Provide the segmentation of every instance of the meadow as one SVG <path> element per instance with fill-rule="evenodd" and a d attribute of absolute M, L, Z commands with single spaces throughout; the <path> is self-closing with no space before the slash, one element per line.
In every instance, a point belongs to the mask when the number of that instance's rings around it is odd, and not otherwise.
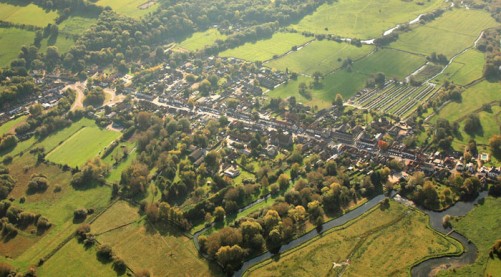
<path fill-rule="evenodd" d="M 68 37 L 63 34 L 59 34 L 55 42 L 50 42 L 46 39 L 43 40 L 39 51 L 42 53 L 46 53 L 47 48 L 50 46 L 55 46 L 57 47 L 60 54 L 62 54 L 68 52 L 75 43 L 75 42 L 72 38 Z"/>
<path fill-rule="evenodd" d="M 2 136 L 5 134 L 15 134 L 15 128 L 20 124 L 26 120 L 27 118 L 26 116 L 22 116 L 17 118 L 16 119 L 10 120 L 1 125 L 0 126 L 0 136 Z"/>
<path fill-rule="evenodd" d="M 499 211 L 501 208 L 501 198 L 487 197 L 484 203 L 476 207 L 464 217 L 452 221 L 453 228 L 473 242 L 479 250 L 477 260 L 473 264 L 452 270 L 439 272 L 438 276 L 497 276 L 501 267 L 501 260 L 498 258 L 490 259 L 488 254 L 490 249 L 496 240 L 500 239 L 499 234 L 499 230 L 501 230 L 501 222 L 499 219 Z"/>
<path fill-rule="evenodd" d="M 266 61 L 271 59 L 275 56 L 284 54 L 291 50 L 293 46 L 298 46 L 307 42 L 312 39 L 296 33 L 283 33 L 279 32 L 274 34 L 271 38 L 260 40 L 256 42 L 249 42 L 239 47 L 227 50 L 218 55 L 222 57 L 233 57 L 249 61 Z"/>
<path fill-rule="evenodd" d="M 286 55 L 280 58 L 267 63 L 266 66 L 283 71 L 287 70 L 294 72 L 302 73 L 311 75 L 316 71 L 318 71 L 325 74 L 341 67 L 345 59 L 349 58 L 355 60 L 367 55 L 373 48 L 369 46 L 357 47 L 347 43 L 341 43 L 323 40 L 321 41 L 314 41 L 301 49 Z"/>
<path fill-rule="evenodd" d="M 115 12 L 134 18 L 139 18 L 146 15 L 151 12 L 155 11 L 158 5 L 155 1 L 143 0 L 99 0 L 96 4 L 104 7 L 108 6 L 112 8 Z M 146 6 L 147 3 L 151 3 L 151 5 Z M 141 6 L 145 5 L 144 7 Z"/>
<path fill-rule="evenodd" d="M 7 45 L 10 47 L 2 47 L 2 51 L 0 51 L 0 67 L 5 67 L 9 65 L 12 60 L 16 59 L 20 51 L 21 46 L 26 45 L 32 44 L 36 33 L 29 31 L 23 30 L 15 28 L 6 28 L 0 27 L 0 45 Z"/>
<path fill-rule="evenodd" d="M 368 75 L 381 72 L 385 74 L 387 79 L 394 78 L 402 79 L 413 72 L 425 63 L 425 59 L 423 56 L 411 54 L 393 49 L 384 49 L 374 52 L 374 53 L 359 61 L 354 63 L 353 70 Z"/>
<path fill-rule="evenodd" d="M 100 154 L 101 151 L 113 141 L 122 135 L 118 132 L 100 129 L 96 126 L 91 127 L 85 127 L 79 130 L 51 152 L 47 154 L 46 158 L 51 161 L 60 164 L 66 164 L 72 167 L 81 166 L 90 159 Z M 85 144 L 85 148 L 81 146 Z"/>
<path fill-rule="evenodd" d="M 320 276 L 345 274 L 349 276 L 362 276 L 369 272 L 374 276 L 408 276 L 410 267 L 417 261 L 428 256 L 451 253 L 462 251 L 460 244 L 435 232 L 428 227 L 428 219 L 426 215 L 416 210 L 392 201 L 388 209 L 375 208 L 360 217 L 311 240 L 307 243 L 280 255 L 279 259 L 271 259 L 255 266 L 247 272 L 246 276 Z M 349 259 L 349 264 L 343 263 Z"/>
<path fill-rule="evenodd" d="M 197 32 L 193 34 L 188 38 L 179 43 L 178 47 L 191 51 L 195 51 L 200 50 L 207 46 L 214 44 L 218 40 L 222 40 L 226 39 L 226 35 L 221 34 L 217 29 L 210 29 L 203 32 Z"/>
<path fill-rule="evenodd" d="M 60 33 L 66 33 L 76 35 L 80 35 L 97 22 L 97 18 L 90 17 L 74 16 L 70 16 L 70 17 L 59 24 L 59 29 Z"/>
<path fill-rule="evenodd" d="M 316 12 L 303 18 L 298 24 L 291 26 L 300 32 L 311 32 L 317 34 L 334 34 L 343 37 L 365 39 L 379 37 L 387 30 L 396 26 L 397 24 L 406 23 L 416 18 L 421 14 L 433 11 L 443 6 L 443 1 L 438 0 L 426 1 L 421 1 L 422 5 L 418 5 L 413 1 L 387 0 L 388 1 L 362 0 L 340 0 L 324 4 L 318 8 Z"/>
<path fill-rule="evenodd" d="M 9 4 L 4 3 L 0 3 L 0 20 L 16 24 L 23 24 L 36 26 L 40 27 L 44 27 L 51 23 L 54 24 L 55 20 L 58 16 L 58 13 L 54 11 L 47 12 L 38 6 L 34 4 L 30 4 L 25 6 L 17 6 Z"/>
<path fill-rule="evenodd" d="M 460 123 L 459 131 L 461 135 L 461 138 L 455 137 L 453 143 L 453 148 L 460 150 L 464 149 L 463 147 L 469 142 L 470 138 L 474 138 L 478 145 L 488 145 L 488 141 L 492 136 L 501 132 L 501 106 L 492 106 L 492 112 L 482 111 L 477 114 L 480 120 L 482 127 L 482 132 L 475 134 L 472 136 L 464 132 L 464 121 Z"/>
<path fill-rule="evenodd" d="M 465 52 L 456 58 L 442 74 L 437 77 L 439 81 L 448 80 L 457 84 L 462 85 L 466 85 L 474 81 L 483 77 L 483 69 L 485 62 L 484 54 L 479 51 L 471 49 Z"/>
<path fill-rule="evenodd" d="M 438 18 L 422 26 L 417 27 L 411 31 L 401 34 L 398 40 L 390 45 L 390 47 L 402 50 L 425 55 L 429 55 L 433 52 L 446 55 L 449 59 L 466 48 L 473 46 L 474 41 L 478 38 L 482 30 L 499 25 L 487 12 L 480 10 L 455 9 L 455 10 L 446 12 Z"/>

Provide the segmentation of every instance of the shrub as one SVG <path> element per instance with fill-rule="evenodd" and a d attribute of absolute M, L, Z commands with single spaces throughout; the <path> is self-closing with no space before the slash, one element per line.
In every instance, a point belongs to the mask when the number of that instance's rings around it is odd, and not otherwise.
<path fill-rule="evenodd" d="M 91 229 L 90 225 L 88 224 L 82 224 L 77 228 L 76 233 L 76 235 L 79 240 L 82 241 L 87 238 L 88 233 L 90 233 Z"/>
<path fill-rule="evenodd" d="M 120 258 L 116 257 L 114 259 L 113 265 L 113 269 L 118 273 L 122 273 L 126 271 L 126 265 L 124 261 Z"/>
<path fill-rule="evenodd" d="M 111 246 L 107 245 L 108 244 L 104 244 L 99 246 L 96 255 L 97 255 L 99 260 L 107 262 L 111 261 L 113 256 L 113 252 Z"/>
<path fill-rule="evenodd" d="M 74 219 L 77 220 L 81 220 L 85 219 L 88 213 L 87 209 L 83 208 L 80 208 L 74 211 Z"/>

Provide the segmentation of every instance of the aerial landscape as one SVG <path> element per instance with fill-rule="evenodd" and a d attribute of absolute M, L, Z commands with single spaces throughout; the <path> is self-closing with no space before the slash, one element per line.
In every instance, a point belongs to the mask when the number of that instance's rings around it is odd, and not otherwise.
<path fill-rule="evenodd" d="M 0 0 L 0 276 L 457 276 L 501 276 L 501 0 Z"/>

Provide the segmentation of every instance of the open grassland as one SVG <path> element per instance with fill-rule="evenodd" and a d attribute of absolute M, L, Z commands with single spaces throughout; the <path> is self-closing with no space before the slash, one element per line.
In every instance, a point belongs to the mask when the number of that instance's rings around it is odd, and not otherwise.
<path fill-rule="evenodd" d="M 50 42 L 46 39 L 43 40 L 41 44 L 40 51 L 40 52 L 45 53 L 46 53 L 47 48 L 50 46 L 56 46 L 61 54 L 68 52 L 70 49 L 75 43 L 75 41 L 71 38 L 67 37 L 63 34 L 59 34 L 55 42 Z"/>
<path fill-rule="evenodd" d="M 423 213 L 394 202 L 390 202 L 390 208 L 383 210 L 377 207 L 357 219 L 315 238 L 299 247 L 282 254 L 278 260 L 268 260 L 250 269 L 249 276 L 337 276 L 343 273 L 349 276 L 365 276 L 369 271 L 371 276 L 408 276 L 409 268 L 417 261 L 425 257 L 432 255 L 454 253 L 461 251 L 459 243 L 455 242 L 435 232 L 428 227 L 428 218 Z M 349 259 L 349 264 L 343 264 Z"/>
<path fill-rule="evenodd" d="M 465 85 L 470 83 L 478 79 L 482 78 L 483 74 L 483 69 L 485 62 L 484 54 L 481 52 L 473 49 L 467 51 L 456 58 L 452 64 L 437 78 L 440 80 L 448 80 L 457 84 L 461 85 Z"/>
<path fill-rule="evenodd" d="M 66 140 L 59 146 L 47 155 L 47 159 L 59 164 L 66 164 L 73 167 L 81 166 L 90 159 L 98 155 L 103 149 L 120 136 L 120 133 L 112 131 L 101 129 L 96 126 L 94 127 L 85 127 L 83 128 Z M 85 145 L 85 147 L 81 146 Z"/>
<path fill-rule="evenodd" d="M 40 267 L 37 272 L 39 276 L 69 276 L 78 277 L 97 276 L 108 277 L 117 276 L 117 274 L 112 267 L 112 263 L 103 263 L 98 260 L 96 255 L 97 251 L 95 246 L 86 249 L 83 244 L 79 244 L 76 239 L 73 239 L 63 247 L 52 257 Z"/>
<path fill-rule="evenodd" d="M 96 4 L 104 7 L 108 6 L 112 8 L 115 12 L 134 18 L 139 18 L 146 15 L 151 12 L 155 11 L 158 6 L 157 1 L 141 0 L 99 0 Z"/>
<path fill-rule="evenodd" d="M 404 52 L 391 49 L 384 49 L 376 52 L 359 61 L 354 63 L 353 70 L 368 75 L 381 72 L 385 74 L 387 79 L 395 77 L 399 79 L 402 79 L 420 67 L 425 63 L 425 59 L 423 56 L 415 55 Z"/>
<path fill-rule="evenodd" d="M 16 59 L 20 51 L 21 46 L 26 45 L 30 45 L 33 41 L 36 33 L 28 31 L 15 28 L 6 28 L 0 27 L 0 45 L 4 46 L 0 52 L 0 67 L 5 67 L 10 64 L 13 59 Z"/>
<path fill-rule="evenodd" d="M 459 131 L 461 135 L 459 138 L 455 136 L 452 147 L 458 150 L 463 150 L 464 148 L 471 138 L 475 139 L 478 145 L 488 145 L 488 141 L 493 135 L 501 133 L 501 106 L 492 106 L 492 112 L 482 111 L 477 114 L 480 120 L 482 127 L 482 131 L 471 136 L 471 135 L 464 132 L 464 121 L 460 123 Z"/>
<path fill-rule="evenodd" d="M 453 271 L 441 271 L 438 276 L 499 276 L 500 271 L 491 271 L 494 270 L 500 270 L 501 262 L 497 257 L 495 261 L 489 258 L 489 251 L 496 240 L 501 239 L 501 235 L 498 230 L 501 230 L 501 222 L 499 219 L 499 212 L 501 208 L 501 198 L 497 198 L 487 197 L 484 204 L 478 206 L 464 217 L 451 222 L 455 230 L 462 234 L 476 245 L 478 249 L 478 257 L 474 264 L 462 267 Z"/>
<path fill-rule="evenodd" d="M 324 41 L 314 41 L 301 49 L 285 56 L 267 63 L 266 66 L 283 71 L 289 68 L 289 71 L 307 74 L 313 74 L 316 70 L 325 74 L 341 67 L 345 59 L 350 58 L 353 60 L 360 58 L 368 54 L 373 48 L 369 46 L 357 47 L 347 43 L 341 43 L 322 40 Z"/>
<path fill-rule="evenodd" d="M 478 38 L 482 30 L 499 25 L 486 11 L 478 10 L 455 9 L 455 10 L 446 12 L 440 17 L 430 22 L 423 26 L 418 27 L 409 32 L 401 34 L 398 40 L 390 45 L 391 47 L 419 54 L 428 55 L 433 52 L 446 55 L 449 59 L 466 48 L 473 46 L 474 41 Z"/>
<path fill-rule="evenodd" d="M 218 40 L 222 40 L 226 39 L 226 35 L 221 34 L 217 29 L 210 29 L 203 32 L 196 32 L 190 37 L 186 39 L 179 44 L 179 47 L 191 51 L 195 51 L 200 50 L 207 46 L 214 44 Z"/>
<path fill-rule="evenodd" d="M 296 33 L 283 33 L 279 32 L 274 34 L 271 38 L 247 43 L 239 47 L 227 50 L 221 53 L 220 56 L 225 57 L 233 57 L 249 61 L 264 61 L 272 59 L 275 56 L 284 54 L 291 50 L 293 46 L 299 46 L 312 39 Z"/>
<path fill-rule="evenodd" d="M 80 35 L 97 22 L 97 18 L 90 17 L 72 16 L 70 17 L 59 24 L 59 29 L 60 33 L 66 33 L 76 35 Z"/>
<path fill-rule="evenodd" d="M 16 6 L 4 3 L 0 3 L 0 20 L 16 24 L 23 24 L 36 26 L 40 27 L 44 27 L 50 23 L 54 24 L 55 20 L 58 16 L 57 12 L 53 11 L 47 12 L 38 6 L 34 4 L 30 4 L 25 6 Z"/>
<path fill-rule="evenodd" d="M 369 0 L 340 0 L 327 3 L 319 7 L 316 12 L 302 19 L 297 25 L 292 27 L 301 32 L 305 31 L 317 34 L 334 34 L 343 37 L 358 38 L 362 39 L 379 37 L 387 30 L 401 23 L 406 23 L 418 17 L 420 14 L 430 12 L 437 9 L 443 5 L 443 1 L 438 0 L 426 1 L 421 1 L 422 5 L 418 5 L 416 1 L 387 0 L 383 1 Z"/>
<path fill-rule="evenodd" d="M 139 214 L 139 208 L 125 201 L 118 201 L 92 223 L 91 229 L 94 234 L 100 234 L 107 231 L 111 230 L 133 222 L 138 222 L 141 217 Z"/>
<path fill-rule="evenodd" d="M 184 236 L 176 230 L 169 227 L 163 227 L 159 230 L 145 221 L 141 221 L 97 236 L 97 240 L 101 243 L 106 243 L 110 245 L 119 257 L 121 257 L 134 271 L 142 269 L 147 269 L 151 272 L 153 276 L 199 276 L 220 275 L 219 268 L 210 266 L 206 261 L 199 257 L 198 253 L 190 239 Z M 110 216 L 111 220 L 115 220 L 121 216 L 120 210 L 111 210 L 116 216 Z M 107 223 L 114 224 L 112 221 Z"/>
<path fill-rule="evenodd" d="M 500 100 L 501 84 L 497 83 L 492 83 L 485 81 L 479 83 L 474 86 L 469 88 L 462 93 L 462 103 L 452 102 L 448 104 L 439 112 L 438 116 L 434 116 L 433 121 L 434 121 L 438 118 L 444 118 L 450 121 L 456 121 L 461 119 L 465 116 L 481 108 L 483 104 L 489 103 Z"/>
<path fill-rule="evenodd" d="M 8 121 L 1 125 L 0 126 L 0 136 L 2 136 L 5 134 L 15 134 L 15 128 L 20 124 L 25 121 L 27 117 L 26 116 L 22 116 L 15 119 Z"/>

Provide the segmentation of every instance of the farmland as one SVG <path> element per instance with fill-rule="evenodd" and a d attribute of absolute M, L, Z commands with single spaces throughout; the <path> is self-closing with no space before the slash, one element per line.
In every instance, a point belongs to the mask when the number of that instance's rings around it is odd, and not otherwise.
<path fill-rule="evenodd" d="M 299 50 L 267 63 L 266 66 L 276 69 L 284 71 L 288 69 L 289 71 L 307 74 L 311 74 L 316 71 L 324 73 L 328 73 L 342 66 L 343 60 L 348 58 L 355 60 L 367 55 L 373 48 L 368 46 L 357 47 L 347 43 L 340 43 L 328 41 L 313 41 L 313 42 Z"/>
<path fill-rule="evenodd" d="M 0 67 L 4 67 L 8 65 L 12 60 L 16 58 L 19 53 L 21 46 L 28 45 L 33 42 L 34 37 L 36 33 L 28 31 L 15 28 L 6 28 L 0 27 L 0 45 L 9 45 L 9 47 L 4 47 L 0 53 Z"/>
<path fill-rule="evenodd" d="M 67 164 L 72 167 L 81 166 L 88 160 L 98 155 L 103 149 L 120 136 L 120 133 L 101 129 L 97 127 L 84 127 L 67 139 L 59 146 L 52 151 L 47 155 L 47 159 L 56 163 L 63 164 Z M 80 147 L 85 143 L 86 147 Z"/>
<path fill-rule="evenodd" d="M 391 78 L 395 77 L 401 79 L 407 76 L 425 63 L 424 57 L 419 55 L 415 55 L 391 49 L 383 49 L 374 53 L 359 61 L 354 63 L 354 70 L 368 75 L 380 72 L 384 72 L 387 78 Z"/>
<path fill-rule="evenodd" d="M 23 24 L 36 26 L 40 27 L 44 27 L 50 23 L 54 24 L 58 14 L 54 11 L 47 12 L 45 11 L 37 5 L 31 4 L 24 6 L 16 6 L 4 3 L 0 3 L 0 20 L 8 22 L 15 24 Z"/>
<path fill-rule="evenodd" d="M 442 74 L 437 78 L 440 80 L 448 80 L 457 84 L 461 85 L 465 85 L 479 79 L 483 76 L 483 69 L 485 62 L 484 58 L 484 54 L 476 50 L 468 50 L 456 58 Z"/>
<path fill-rule="evenodd" d="M 149 13 L 154 11 L 159 5 L 154 1 L 142 0 L 99 0 L 96 4 L 104 7 L 108 6 L 112 8 L 115 12 L 131 17 L 135 18 L 139 18 L 148 14 Z"/>
<path fill-rule="evenodd" d="M 195 51 L 200 50 L 207 46 L 210 46 L 218 40 L 223 40 L 227 37 L 222 34 L 216 29 L 210 29 L 206 31 L 194 33 L 192 36 L 179 43 L 179 47 L 191 51 Z"/>
<path fill-rule="evenodd" d="M 419 16 L 420 14 L 430 12 L 439 8 L 442 6 L 443 1 L 422 1 L 422 5 L 418 5 L 413 1 L 403 1 L 395 0 L 383 1 L 345 0 L 341 0 L 327 3 L 318 8 L 316 12 L 302 19 L 297 25 L 292 26 L 300 32 L 308 31 L 317 34 L 334 34 L 343 37 L 358 38 L 363 39 L 379 37 L 385 31 L 394 27 L 398 24 L 408 22 Z"/>
<path fill-rule="evenodd" d="M 247 43 L 239 47 L 227 50 L 221 53 L 220 56 L 225 57 L 233 57 L 249 61 L 265 61 L 271 59 L 275 56 L 281 55 L 291 51 L 292 47 L 301 45 L 312 39 L 303 36 L 303 35 L 295 33 L 275 33 L 271 38 L 257 41 L 258 42 Z"/>
<path fill-rule="evenodd" d="M 324 234 L 303 245 L 282 254 L 278 260 L 269 260 L 255 266 L 248 271 L 248 276 L 284 276 L 337 275 L 343 272 L 350 276 L 358 276 L 368 272 L 376 276 L 390 275 L 407 276 L 409 268 L 415 261 L 430 255 L 450 253 L 455 253 L 461 250 L 458 244 L 436 233 L 427 227 L 427 218 L 423 213 L 406 207 L 395 202 L 390 202 L 390 208 L 385 210 L 375 208 L 359 218 Z M 350 260 L 348 265 L 343 262 Z M 333 268 L 333 263 L 339 265 Z"/>

